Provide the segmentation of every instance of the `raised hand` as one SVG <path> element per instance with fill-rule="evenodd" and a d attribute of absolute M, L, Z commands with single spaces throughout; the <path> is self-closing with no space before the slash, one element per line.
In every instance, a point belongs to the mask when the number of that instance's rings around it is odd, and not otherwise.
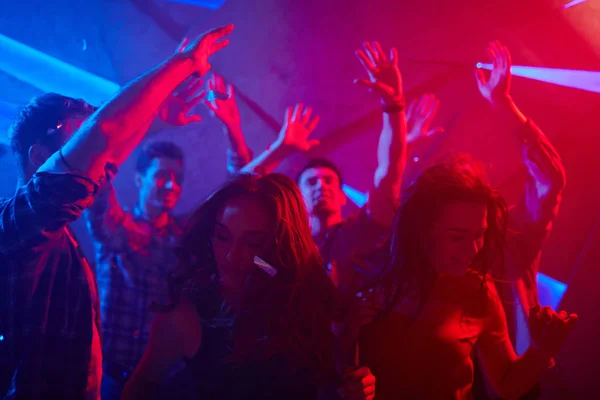
<path fill-rule="evenodd" d="M 552 356 L 556 354 L 565 340 L 572 330 L 576 323 L 578 318 L 577 314 L 568 314 L 564 310 L 557 314 L 553 309 L 547 306 L 541 308 L 538 305 L 531 308 L 528 322 L 532 343 L 537 348 Z"/>
<path fill-rule="evenodd" d="M 179 51 L 180 52 L 194 60 L 195 67 L 200 77 L 204 76 L 211 68 L 209 57 L 229 44 L 229 39 L 225 38 L 234 30 L 234 24 L 229 25 L 214 29 L 206 33 L 201 35 L 190 44 L 187 37 L 180 46 Z"/>
<path fill-rule="evenodd" d="M 396 48 L 391 48 L 389 54 L 389 58 L 383 50 L 380 44 L 376 41 L 371 43 L 367 42 L 363 42 L 363 50 L 360 49 L 356 51 L 356 55 L 368 74 L 369 79 L 356 79 L 355 83 L 365 86 L 370 90 L 380 95 L 384 104 L 391 104 L 398 103 L 403 97 L 402 80 L 397 61 L 398 57 Z"/>
<path fill-rule="evenodd" d="M 344 399 L 359 400 L 372 400 L 375 396 L 375 384 L 376 380 L 375 377 L 367 367 L 360 367 L 356 368 L 348 368 L 345 372 L 343 378 L 343 383 L 338 392 Z"/>
<path fill-rule="evenodd" d="M 200 115 L 196 114 L 188 115 L 192 108 L 205 98 L 207 92 L 201 89 L 204 82 L 200 79 L 190 79 L 181 90 L 167 98 L 159 110 L 159 117 L 168 124 L 175 126 L 184 126 L 194 122 L 198 122 L 202 119 Z"/>
<path fill-rule="evenodd" d="M 479 90 L 483 97 L 493 105 L 510 97 L 511 71 L 511 58 L 508 49 L 498 41 L 489 44 L 487 50 L 488 56 L 494 65 L 488 79 L 482 69 L 476 69 L 476 79 Z"/>
<path fill-rule="evenodd" d="M 414 99 L 411 101 L 407 109 L 406 117 L 407 131 L 407 141 L 412 144 L 422 138 L 426 138 L 445 131 L 441 127 L 430 129 L 431 123 L 438 111 L 440 103 L 438 99 L 432 94 L 424 94 L 418 100 Z"/>
<path fill-rule="evenodd" d="M 319 144 L 319 140 L 307 139 L 316 127 L 320 119 L 320 116 L 314 116 L 311 120 L 312 111 L 312 107 L 305 107 L 299 102 L 294 108 L 288 107 L 285 112 L 284 123 L 277 139 L 276 145 L 294 149 L 301 151 L 307 151 Z"/>
<path fill-rule="evenodd" d="M 223 79 L 220 75 L 214 73 L 208 83 L 208 88 L 210 93 L 214 93 L 210 100 L 206 99 L 205 103 L 217 118 L 222 121 L 227 128 L 231 130 L 239 127 L 241 123 L 239 110 L 235 98 L 234 87 L 230 84 L 226 85 Z"/>

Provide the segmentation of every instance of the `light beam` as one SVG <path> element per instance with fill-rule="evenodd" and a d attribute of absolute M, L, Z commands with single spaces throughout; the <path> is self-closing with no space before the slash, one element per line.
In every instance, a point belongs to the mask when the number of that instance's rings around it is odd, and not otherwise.
<path fill-rule="evenodd" d="M 26 45 L 0 34 L 0 70 L 44 92 L 56 92 L 70 97 L 83 99 L 87 102 L 97 106 L 109 99 L 119 90 L 120 86 L 116 83 L 110 81 L 66 63 Z"/>
<path fill-rule="evenodd" d="M 596 71 L 562 69 L 512 65 L 511 70 L 513 75 L 567 87 L 579 89 L 591 92 L 600 93 L 600 72 Z M 483 69 L 492 70 L 492 64 L 478 62 L 476 66 Z"/>
<path fill-rule="evenodd" d="M 351 187 L 345 184 L 342 187 L 342 188 L 347 197 L 356 205 L 360 208 L 361 208 L 366 204 L 368 196 L 367 194 L 363 193 L 358 190 Z"/>

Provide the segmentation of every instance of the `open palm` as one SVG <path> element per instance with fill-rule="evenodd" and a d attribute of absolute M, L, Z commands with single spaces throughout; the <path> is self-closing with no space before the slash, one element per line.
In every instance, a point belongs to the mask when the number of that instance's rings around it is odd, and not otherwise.
<path fill-rule="evenodd" d="M 487 79 L 482 69 L 476 69 L 476 79 L 479 90 L 484 98 L 493 104 L 499 100 L 510 95 L 511 73 L 511 58 L 508 49 L 498 41 L 489 44 L 487 51 L 489 57 L 492 62 L 492 70 Z"/>

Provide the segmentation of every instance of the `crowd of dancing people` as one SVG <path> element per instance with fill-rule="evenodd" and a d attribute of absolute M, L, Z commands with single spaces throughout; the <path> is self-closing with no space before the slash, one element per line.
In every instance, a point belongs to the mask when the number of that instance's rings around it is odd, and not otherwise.
<path fill-rule="evenodd" d="M 174 55 L 129 83 L 100 108 L 53 92 L 35 98 L 21 109 L 10 129 L 11 147 L 17 162 L 18 186 L 14 196 L 0 200 L 0 394 L 4 399 L 137 399 L 162 398 L 243 399 L 405 399 L 538 398 L 541 378 L 576 322 L 578 316 L 539 305 L 536 279 L 541 253 L 560 205 L 566 175 L 558 153 L 535 123 L 521 112 L 511 97 L 510 54 L 499 41 L 487 47 L 493 67 L 490 74 L 475 73 L 477 87 L 518 147 L 529 177 L 520 201 L 511 207 L 488 181 L 480 164 L 465 155 L 451 156 L 425 170 L 411 182 L 403 182 L 412 145 L 438 132 L 430 126 L 440 102 L 431 94 L 407 104 L 396 49 L 385 50 L 378 42 L 365 42 L 355 55 L 367 74 L 355 82 L 381 99 L 382 127 L 377 150 L 377 164 L 367 202 L 354 217 L 343 219 L 343 173 L 327 159 L 311 159 L 294 178 L 273 172 L 284 159 L 319 145 L 311 136 L 320 118 L 304 103 L 287 108 L 277 140 L 262 153 L 255 156 L 245 142 L 233 87 L 211 71 L 210 56 L 227 47 L 233 24 L 184 42 Z M 184 151 L 172 142 L 155 140 L 140 148 L 133 185 L 138 189 L 137 206 L 131 210 L 120 206 L 112 181 L 125 159 L 161 125 L 183 126 L 201 121 L 191 110 L 203 102 L 222 123 L 230 143 L 227 155 L 228 179 L 189 216 L 175 216 L 172 212 L 181 195 L 184 176 Z M 69 224 L 84 217 L 95 245 L 95 262 L 89 263 Z"/>

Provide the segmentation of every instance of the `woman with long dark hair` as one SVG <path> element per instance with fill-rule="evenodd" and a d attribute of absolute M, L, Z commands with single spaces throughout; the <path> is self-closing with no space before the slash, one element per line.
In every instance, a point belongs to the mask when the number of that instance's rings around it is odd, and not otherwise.
<path fill-rule="evenodd" d="M 576 321 L 576 315 L 558 314 L 548 307 L 531 309 L 529 320 L 533 346 L 522 356 L 517 358 L 508 336 L 504 311 L 496 291 L 494 276 L 500 276 L 507 233 L 507 206 L 502 197 L 487 183 L 483 171 L 466 158 L 456 158 L 446 164 L 431 167 L 422 174 L 403 196 L 392 230 L 389 265 L 370 292 L 370 296 L 362 301 L 363 308 L 370 311 L 370 321 L 360 329 L 359 343 L 361 363 L 369 367 L 377 379 L 377 398 L 382 400 L 399 398 L 414 399 L 470 399 L 473 379 L 472 353 L 475 348 L 495 390 L 505 399 L 517 398 L 528 391 L 538 380 Z"/>
<path fill-rule="evenodd" d="M 185 360 L 195 380 L 200 398 L 239 399 L 271 398 L 284 399 L 309 399 L 317 397 L 317 392 L 335 379 L 331 325 L 335 291 L 323 268 L 318 250 L 311 237 L 307 215 L 301 196 L 294 182 L 283 175 L 272 174 L 264 176 L 238 175 L 213 194 L 193 215 L 182 238 L 178 255 L 182 273 L 173 280 L 173 308 L 157 315 L 146 352 L 125 390 L 124 398 L 148 398 L 178 360 Z"/>

